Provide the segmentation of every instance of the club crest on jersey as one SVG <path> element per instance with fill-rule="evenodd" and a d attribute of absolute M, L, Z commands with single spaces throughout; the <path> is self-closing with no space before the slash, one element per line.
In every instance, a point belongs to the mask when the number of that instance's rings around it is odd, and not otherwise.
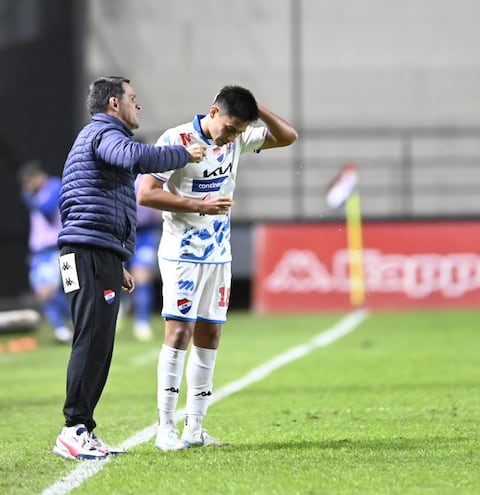
<path fill-rule="evenodd" d="M 104 297 L 105 301 L 109 304 L 111 304 L 114 302 L 115 298 L 115 292 L 110 289 L 106 289 L 108 290 L 104 290 Z"/>
<path fill-rule="evenodd" d="M 225 158 L 225 154 L 222 147 L 214 147 L 212 151 L 213 151 L 213 154 L 217 162 L 222 163 Z"/>
<path fill-rule="evenodd" d="M 225 159 L 227 155 L 231 152 L 233 145 L 233 143 L 229 143 L 221 147 L 217 146 L 212 149 L 212 151 L 213 155 L 217 162 L 221 164 Z"/>
<path fill-rule="evenodd" d="M 192 301 L 189 300 L 185 298 L 183 298 L 178 300 L 177 301 L 177 306 L 179 310 L 182 314 L 187 314 L 190 310 L 192 306 Z"/>

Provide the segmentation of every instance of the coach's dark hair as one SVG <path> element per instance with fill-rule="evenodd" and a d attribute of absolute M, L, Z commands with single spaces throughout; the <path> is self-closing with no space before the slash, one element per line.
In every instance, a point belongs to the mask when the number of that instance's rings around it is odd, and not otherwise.
<path fill-rule="evenodd" d="M 238 86 L 229 85 L 222 88 L 215 98 L 214 103 L 219 106 L 221 114 L 226 114 L 232 117 L 236 117 L 245 122 L 252 122 L 257 120 L 259 116 L 257 103 L 254 96 L 248 89 Z"/>
<path fill-rule="evenodd" d="M 124 77 L 118 76 L 110 76 L 106 77 L 101 77 L 92 82 L 89 88 L 89 93 L 86 102 L 88 111 L 91 115 L 106 112 L 110 98 L 115 97 L 120 99 L 124 93 L 123 83 L 130 83 L 130 80 Z"/>

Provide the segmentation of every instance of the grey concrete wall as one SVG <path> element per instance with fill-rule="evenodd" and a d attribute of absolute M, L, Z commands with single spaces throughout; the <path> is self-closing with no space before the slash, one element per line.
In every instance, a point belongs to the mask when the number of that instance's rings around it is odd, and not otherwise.
<path fill-rule="evenodd" d="M 191 0 L 177 1 L 139 0 L 89 0 L 90 28 L 87 39 L 89 76 L 110 73 L 129 74 L 138 89 L 140 100 L 144 102 L 143 132 L 154 135 L 170 124 L 190 118 L 193 112 L 205 109 L 221 85 L 233 82 L 249 86 L 262 101 L 291 116 L 291 15 L 293 2 L 301 5 L 304 81 L 303 110 L 306 126 L 341 125 L 401 125 L 480 124 L 480 32 L 478 25 L 480 2 L 473 0 L 286 0 Z"/>
<path fill-rule="evenodd" d="M 248 86 L 259 100 L 294 122 L 302 129 L 368 127 L 480 126 L 480 31 L 477 25 L 480 18 L 480 2 L 473 0 L 205 0 L 164 1 L 153 0 L 90 0 L 87 45 L 87 81 L 102 74 L 124 74 L 131 78 L 143 106 L 140 133 L 151 142 L 167 127 L 191 119 L 194 113 L 206 111 L 216 92 L 224 84 L 234 83 Z M 353 160 L 359 164 L 361 181 L 370 193 L 363 196 L 367 216 L 406 214 L 405 199 L 395 192 L 403 175 L 400 139 L 314 139 L 306 139 L 286 150 L 276 150 L 243 160 L 236 197 L 235 218 L 250 220 L 258 218 L 323 218 L 331 216 L 322 199 L 326 185 L 345 161 Z M 450 139 L 435 139 L 430 142 L 429 153 L 415 163 L 416 170 L 409 188 L 419 192 L 407 206 L 410 214 L 477 214 L 476 195 L 469 196 L 462 207 L 455 194 L 445 202 L 444 190 L 451 178 L 451 167 L 457 168 L 457 177 L 479 175 L 471 163 L 480 160 L 479 146 L 469 141 L 470 154 L 465 157 L 462 151 L 458 160 L 455 149 L 464 148 L 463 139 L 453 144 Z M 299 60 L 292 44 L 293 5 L 300 6 L 301 30 Z M 421 187 L 421 180 L 431 180 L 435 194 L 425 194 Z M 425 163 L 439 158 L 439 168 L 434 173 Z M 300 168 L 296 162 L 299 152 L 304 158 Z M 426 145 L 415 142 L 414 153 Z M 300 207 L 296 192 L 299 186 L 302 197 Z M 301 64 L 301 79 L 294 70 Z M 298 83 L 301 89 L 298 95 L 293 92 Z"/>

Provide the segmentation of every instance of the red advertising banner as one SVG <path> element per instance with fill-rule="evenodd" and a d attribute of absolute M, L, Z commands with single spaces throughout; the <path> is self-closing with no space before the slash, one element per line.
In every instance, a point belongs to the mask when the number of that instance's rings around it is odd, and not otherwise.
<path fill-rule="evenodd" d="M 375 222 L 363 224 L 363 268 L 365 291 L 365 307 L 374 309 L 429 308 L 480 306 L 480 222 L 469 221 L 431 222 Z M 254 309 L 259 312 L 285 312 L 350 309 L 349 260 L 345 223 L 331 224 L 308 224 L 302 225 L 280 224 L 257 226 L 254 237 L 254 274 L 253 301 Z"/>

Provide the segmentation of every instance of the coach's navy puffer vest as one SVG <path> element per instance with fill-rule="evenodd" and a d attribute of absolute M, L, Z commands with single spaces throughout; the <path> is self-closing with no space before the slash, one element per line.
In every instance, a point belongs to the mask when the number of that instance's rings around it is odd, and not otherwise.
<path fill-rule="evenodd" d="M 189 154 L 183 146 L 171 146 L 157 147 L 132 141 L 132 133 L 120 120 L 107 114 L 100 113 L 93 116 L 91 122 L 81 130 L 74 143 L 64 166 L 59 204 L 62 221 L 62 227 L 58 239 L 59 247 L 71 244 L 79 244 L 113 250 L 125 261 L 131 257 L 135 248 L 136 216 L 136 203 L 134 187 L 134 179 L 138 173 L 159 172 L 183 167 L 188 162 Z"/>

